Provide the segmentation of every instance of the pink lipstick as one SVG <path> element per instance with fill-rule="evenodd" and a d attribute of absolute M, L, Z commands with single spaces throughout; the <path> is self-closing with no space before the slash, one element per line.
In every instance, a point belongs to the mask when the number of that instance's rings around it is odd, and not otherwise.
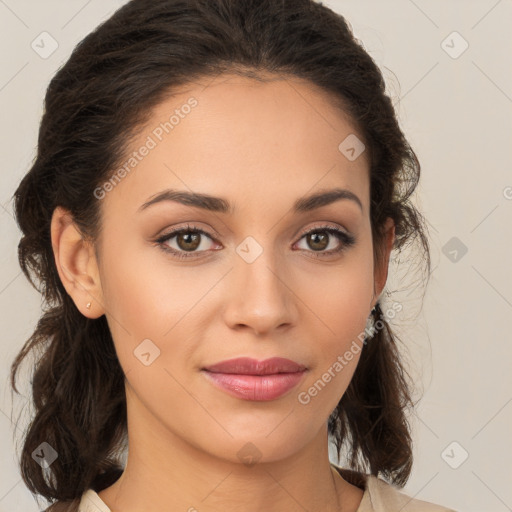
<path fill-rule="evenodd" d="M 217 387 L 236 397 L 247 400 L 262 401 L 274 400 L 282 396 L 298 384 L 307 370 L 305 366 L 288 359 L 276 357 L 260 361 L 246 357 L 242 357 L 228 360 L 203 368 L 204 375 Z"/>

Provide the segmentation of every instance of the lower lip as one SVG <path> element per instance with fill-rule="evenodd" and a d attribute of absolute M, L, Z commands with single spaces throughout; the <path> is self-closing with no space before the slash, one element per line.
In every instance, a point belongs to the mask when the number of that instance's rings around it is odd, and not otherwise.
<path fill-rule="evenodd" d="M 267 375 L 251 375 L 237 374 L 215 373 L 204 370 L 203 372 L 212 383 L 229 394 L 236 397 L 247 400 L 260 401 L 267 401 L 276 399 L 282 396 L 296 386 L 302 378 L 306 370 L 298 372 Z"/>

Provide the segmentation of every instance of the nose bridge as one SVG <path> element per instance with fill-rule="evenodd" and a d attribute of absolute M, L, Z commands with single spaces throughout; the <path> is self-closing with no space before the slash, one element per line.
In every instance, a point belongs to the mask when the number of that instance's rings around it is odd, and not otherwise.
<path fill-rule="evenodd" d="M 244 325 L 260 333 L 276 328 L 283 324 L 293 323 L 296 318 L 296 312 L 292 294 L 287 279 L 285 262 L 276 253 L 271 245 L 263 246 L 254 238 L 249 236 L 236 247 L 234 270 L 231 274 L 233 295 L 227 309 L 227 322 L 233 327 Z"/>

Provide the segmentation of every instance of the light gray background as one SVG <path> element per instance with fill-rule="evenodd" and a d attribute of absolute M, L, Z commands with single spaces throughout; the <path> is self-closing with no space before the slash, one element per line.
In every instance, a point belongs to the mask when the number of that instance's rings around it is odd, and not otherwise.
<path fill-rule="evenodd" d="M 405 0 L 387 1 L 350 0 L 323 2 L 347 18 L 358 37 L 383 71 L 402 126 L 422 164 L 422 180 L 415 200 L 427 217 L 432 238 L 433 271 L 422 308 L 422 291 L 410 272 L 395 267 L 386 289 L 405 306 L 394 325 L 408 349 L 412 372 L 424 397 L 414 415 L 415 465 L 405 493 L 467 512 L 500 512 L 512 509 L 512 388 L 511 365 L 512 275 L 512 172 L 510 146 L 512 141 L 511 0 Z M 34 158 L 45 87 L 59 66 L 65 62 L 76 44 L 124 2 L 113 0 L 0 0 L 0 105 L 2 116 L 0 127 L 1 160 L 0 183 L 0 309 L 1 313 L 0 414 L 0 512 L 35 511 L 39 509 L 24 485 L 17 470 L 12 417 L 16 417 L 26 400 L 17 398 L 13 408 L 7 381 L 11 362 L 32 331 L 40 315 L 40 296 L 29 286 L 18 266 L 16 249 L 20 234 L 12 216 L 11 195 Z M 55 53 L 44 59 L 30 46 L 45 30 L 59 43 Z M 21 421 L 16 435 L 19 440 L 25 426 Z"/>

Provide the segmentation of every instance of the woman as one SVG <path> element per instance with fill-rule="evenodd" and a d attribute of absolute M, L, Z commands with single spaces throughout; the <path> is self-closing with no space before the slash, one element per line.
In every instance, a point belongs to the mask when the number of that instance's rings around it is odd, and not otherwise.
<path fill-rule="evenodd" d="M 39 281 L 48 306 L 32 336 L 13 363 L 11 380 L 28 352 L 44 347 L 32 381 L 36 413 L 24 440 L 20 471 L 29 490 L 55 502 L 47 510 L 123 512 L 172 510 L 205 511 L 447 511 L 444 507 L 413 499 L 400 492 L 412 469 L 412 445 L 405 413 L 412 403 L 409 385 L 388 321 L 401 311 L 401 303 L 382 304 L 391 251 L 417 238 L 429 270 L 429 249 L 422 216 L 408 200 L 419 180 L 420 164 L 399 127 L 379 69 L 354 38 L 343 17 L 310 0 L 261 1 L 205 0 L 132 0 L 83 40 L 47 88 L 36 161 L 15 192 L 15 210 L 23 236 L 19 246 L 20 263 L 27 277 Z M 329 462 L 329 435 L 346 460 L 344 468 Z"/>

